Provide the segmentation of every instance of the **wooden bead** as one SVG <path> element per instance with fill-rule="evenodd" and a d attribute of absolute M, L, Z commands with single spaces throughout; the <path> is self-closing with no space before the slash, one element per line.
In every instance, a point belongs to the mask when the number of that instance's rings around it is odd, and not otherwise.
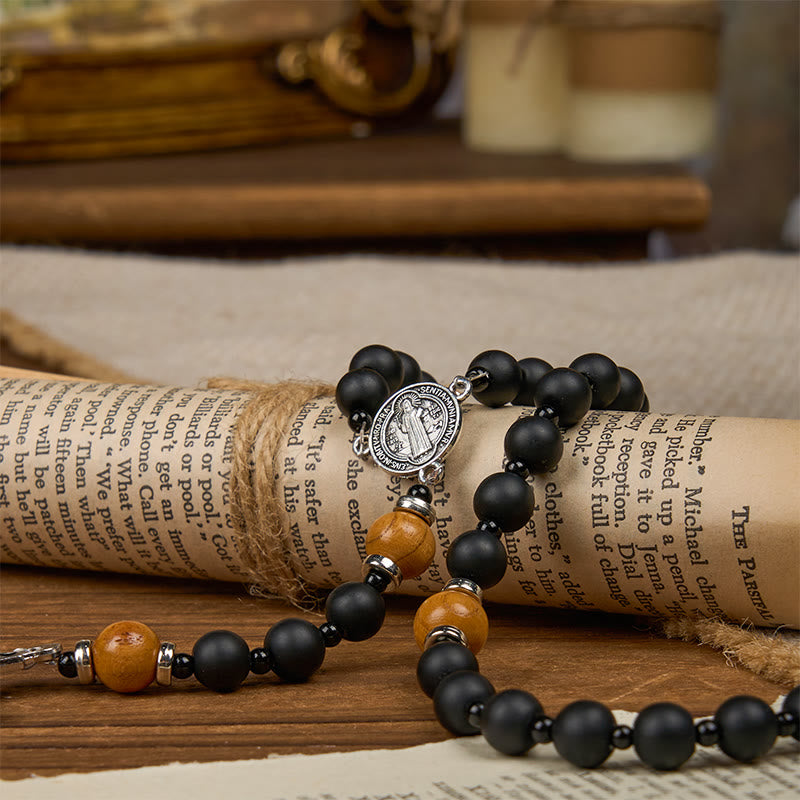
<path fill-rule="evenodd" d="M 414 619 L 414 635 L 420 649 L 424 649 L 425 638 L 433 628 L 444 625 L 456 627 L 464 633 L 467 639 L 469 649 L 476 654 L 482 649 L 488 636 L 488 619 L 480 600 L 471 594 L 456 589 L 449 589 L 428 597 L 419 608 Z"/>
<path fill-rule="evenodd" d="M 426 571 L 432 562 L 435 551 L 435 538 L 429 525 L 419 515 L 406 511 L 395 511 L 383 515 L 373 523 L 366 536 L 366 551 L 368 555 L 380 555 L 391 559 L 400 569 L 404 580 L 417 577 Z"/>
<path fill-rule="evenodd" d="M 130 693 L 139 691 L 147 687 L 155 678 L 160 643 L 158 637 L 148 626 L 136 621 L 120 621 L 110 625 L 103 630 L 92 644 L 92 657 L 96 676 L 108 688 L 121 693 Z"/>

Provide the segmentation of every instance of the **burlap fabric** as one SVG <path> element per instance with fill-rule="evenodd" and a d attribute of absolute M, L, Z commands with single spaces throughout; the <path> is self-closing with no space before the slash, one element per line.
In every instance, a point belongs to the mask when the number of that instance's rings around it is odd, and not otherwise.
<path fill-rule="evenodd" d="M 654 410 L 724 415 L 793 418 L 800 416 L 800 285 L 797 256 L 743 253 L 659 263 L 581 266 L 360 256 L 244 263 L 9 247 L 2 248 L 2 306 L 55 340 L 119 372 L 145 380 L 190 385 L 217 374 L 254 380 L 311 379 L 335 383 L 354 351 L 368 342 L 382 342 L 416 355 L 425 369 L 443 381 L 464 369 L 475 352 L 501 347 L 520 357 L 534 354 L 557 364 L 569 363 L 579 353 L 595 350 L 608 353 L 643 376 Z M 23 349 L 36 343 L 19 337 L 12 344 Z"/>

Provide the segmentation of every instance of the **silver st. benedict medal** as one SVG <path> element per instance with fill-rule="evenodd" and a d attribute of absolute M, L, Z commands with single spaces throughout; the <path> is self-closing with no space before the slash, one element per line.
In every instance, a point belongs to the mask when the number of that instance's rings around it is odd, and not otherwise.
<path fill-rule="evenodd" d="M 449 388 L 433 382 L 421 382 L 404 387 L 388 398 L 375 415 L 369 434 L 369 450 L 374 462 L 388 473 L 405 477 L 417 475 L 422 482 L 431 483 L 441 478 L 445 457 L 455 444 L 461 428 L 462 418 L 460 404 L 469 393 L 469 383 L 462 378 L 454 381 Z"/>

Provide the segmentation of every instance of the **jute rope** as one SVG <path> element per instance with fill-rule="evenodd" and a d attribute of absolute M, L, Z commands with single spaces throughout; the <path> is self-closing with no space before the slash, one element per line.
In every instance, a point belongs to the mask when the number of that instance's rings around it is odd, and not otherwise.
<path fill-rule="evenodd" d="M 768 633 L 744 626 L 739 626 L 713 619 L 699 619 L 677 618 L 663 621 L 663 632 L 670 638 L 678 638 L 688 641 L 695 641 L 721 651 L 731 665 L 740 664 L 755 673 L 786 688 L 800 684 L 800 644 L 782 639 L 777 633 Z"/>
<path fill-rule="evenodd" d="M 280 596 L 301 607 L 315 604 L 317 598 L 296 573 L 285 538 L 286 530 L 280 510 L 282 506 L 277 491 L 279 471 L 276 459 L 287 430 L 303 406 L 315 398 L 333 394 L 333 388 L 329 384 L 293 381 L 270 384 L 227 378 L 214 378 L 208 381 L 209 388 L 253 392 L 253 397 L 240 413 L 234 429 L 231 476 L 231 513 L 238 549 L 253 581 L 249 590 L 254 594 Z"/>
<path fill-rule="evenodd" d="M 82 377 L 107 383 L 143 383 L 145 382 L 97 359 L 55 338 L 33 325 L 19 318 L 7 308 L 0 308 L 0 351 L 21 357 L 33 363 L 42 370 L 65 375 Z"/>

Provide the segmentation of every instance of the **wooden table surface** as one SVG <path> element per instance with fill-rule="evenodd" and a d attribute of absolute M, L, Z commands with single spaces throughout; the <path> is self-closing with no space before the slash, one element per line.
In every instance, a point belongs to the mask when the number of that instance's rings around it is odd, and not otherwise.
<path fill-rule="evenodd" d="M 447 735 L 434 719 L 431 702 L 416 686 L 414 672 L 418 654 L 411 632 L 416 600 L 389 596 L 385 627 L 368 643 L 343 643 L 330 651 L 322 668 L 307 685 L 280 684 L 273 676 L 251 676 L 235 694 L 215 695 L 192 679 L 174 682 L 171 688 L 154 686 L 136 695 L 118 695 L 99 685 L 84 686 L 61 677 L 53 667 L 5 668 L 0 677 L 0 778 L 13 779 L 29 776 L 184 762 L 259 758 L 271 753 L 320 753 L 368 748 L 404 747 L 444 739 Z M 489 605 L 490 639 L 480 658 L 482 670 L 498 689 L 516 687 L 533 691 L 551 715 L 572 700 L 589 697 L 633 712 L 659 699 L 680 702 L 696 715 L 711 714 L 723 699 L 738 693 L 750 693 L 772 702 L 781 689 L 745 671 L 728 666 L 721 655 L 695 645 L 663 638 L 632 617 Z M 187 653 L 200 634 L 226 627 L 241 634 L 252 647 L 260 646 L 268 627 L 284 617 L 301 614 L 283 603 L 250 597 L 240 585 L 5 566 L 0 583 L 2 618 L 0 649 L 58 641 L 71 649 L 80 638 L 92 638 L 111 621 L 138 618 Z M 320 615 L 305 615 L 319 625 Z"/>

